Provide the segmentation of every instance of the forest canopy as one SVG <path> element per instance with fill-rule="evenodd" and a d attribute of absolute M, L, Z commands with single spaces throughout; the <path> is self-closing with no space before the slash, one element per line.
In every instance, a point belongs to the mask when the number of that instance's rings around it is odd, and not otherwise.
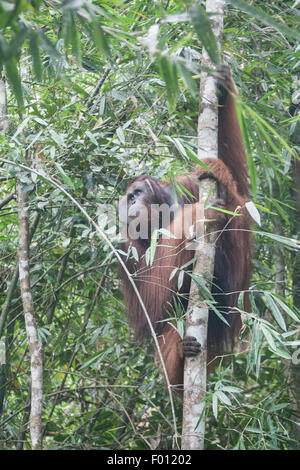
<path fill-rule="evenodd" d="M 38 401 L 42 415 L 43 449 L 130 449 L 135 450 L 176 447 L 176 432 L 181 430 L 181 400 L 175 397 L 176 428 L 168 395 L 153 360 L 153 348 L 135 342 L 126 318 L 118 272 L 119 228 L 116 205 L 132 178 L 146 173 L 165 181 L 190 172 L 197 162 L 197 125 L 200 99 L 199 86 L 202 52 L 205 47 L 213 63 L 225 62 L 230 66 L 239 95 L 236 105 L 247 153 L 251 191 L 250 214 L 253 220 L 254 250 L 252 254 L 251 311 L 243 316 L 243 337 L 250 341 L 247 351 L 232 355 L 209 376 L 206 398 L 206 449 L 267 450 L 296 449 L 299 444 L 300 284 L 299 222 L 300 212 L 300 93 L 299 0 L 244 1 L 230 0 L 225 4 L 223 40 L 221 58 L 205 10 L 205 2 L 177 0 L 144 2 L 140 0 L 74 1 L 38 0 L 0 1 L 0 444 L 0 449 L 30 449 L 34 447 L 30 430 L 31 388 L 31 350 L 38 345 L 42 359 L 40 371 L 44 383 Z M 34 314 L 37 336 L 29 335 L 24 312 L 24 291 Z M 30 261 L 22 276 L 20 269 L 21 249 L 29 242 Z M 172 320 L 180 334 L 184 329 L 184 318 L 178 314 Z"/>

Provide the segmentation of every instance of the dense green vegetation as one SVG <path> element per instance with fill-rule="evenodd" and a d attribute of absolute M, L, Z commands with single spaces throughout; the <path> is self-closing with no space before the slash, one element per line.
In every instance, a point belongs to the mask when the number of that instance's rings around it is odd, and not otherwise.
<path fill-rule="evenodd" d="M 145 172 L 164 179 L 188 171 L 195 162 L 199 80 L 202 45 L 208 39 L 191 15 L 192 1 L 95 0 L 92 4 L 86 1 L 23 0 L 18 2 L 0 1 L 0 68 L 7 80 L 8 130 L 0 128 L 0 330 L 2 346 L 6 345 L 6 363 L 0 366 L 0 449 L 29 449 L 30 376 L 29 357 L 17 269 L 18 229 L 18 208 L 14 194 L 18 182 L 29 190 L 31 247 L 31 285 L 39 334 L 43 344 L 44 374 L 43 420 L 45 449 L 147 449 L 159 442 L 160 447 L 170 446 L 174 440 L 174 425 L 168 399 L 153 360 L 153 350 L 135 344 L 128 329 L 119 285 L 117 261 L 112 250 L 86 217 L 83 210 L 104 230 L 108 221 L 100 207 L 108 203 L 110 215 L 131 178 Z M 227 365 L 210 376 L 208 387 L 206 448 L 211 449 L 295 449 L 299 438 L 299 408 L 299 387 L 299 354 L 300 268 L 299 241 L 299 209 L 296 202 L 296 190 L 300 185 L 294 176 L 294 161 L 299 154 L 300 64 L 299 31 L 299 1 L 256 1 L 247 2 L 255 11 L 245 11 L 243 2 L 233 0 L 226 5 L 222 60 L 230 64 L 241 99 L 238 104 L 248 154 L 253 200 L 260 213 L 261 225 L 254 225 L 255 250 L 253 254 L 252 312 L 245 316 L 245 335 L 252 331 L 250 352 L 235 356 Z M 118 248 L 118 234 L 113 229 L 107 232 L 111 242 Z M 177 400 L 177 426 L 180 433 L 181 403 Z"/>

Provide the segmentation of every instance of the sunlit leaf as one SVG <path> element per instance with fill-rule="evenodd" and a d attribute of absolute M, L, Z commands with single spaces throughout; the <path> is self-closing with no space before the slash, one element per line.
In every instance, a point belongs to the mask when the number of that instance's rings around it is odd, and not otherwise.
<path fill-rule="evenodd" d="M 255 205 L 252 201 L 249 201 L 245 203 L 245 206 L 250 215 L 255 222 L 260 226 L 261 226 L 261 220 L 260 215 Z"/>

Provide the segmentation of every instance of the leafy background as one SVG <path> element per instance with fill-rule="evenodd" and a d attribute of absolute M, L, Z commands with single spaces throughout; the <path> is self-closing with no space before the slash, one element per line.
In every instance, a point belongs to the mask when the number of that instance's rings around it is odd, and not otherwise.
<path fill-rule="evenodd" d="M 58 1 L 21 0 L 14 2 L 0 0 L 0 73 L 7 79 L 8 119 L 0 122 L 0 173 L 1 187 L 0 210 L 0 321 L 1 347 L 6 344 L 6 363 L 0 366 L 0 445 L 2 449 L 30 449 L 28 426 L 30 397 L 29 358 L 17 272 L 18 218 L 14 191 L 18 181 L 30 189 L 31 251 L 31 284 L 44 359 L 44 387 L 43 420 L 45 449 L 146 449 L 157 446 L 168 449 L 174 442 L 174 428 L 169 401 L 154 363 L 151 345 L 142 348 L 133 341 L 124 313 L 116 259 L 112 251 L 66 194 L 71 195 L 103 229 L 108 222 L 99 209 L 100 204 L 115 205 L 131 178 L 139 173 L 149 173 L 163 179 L 189 171 L 196 160 L 196 136 L 199 99 L 198 93 L 202 45 L 206 45 L 214 59 L 213 39 L 197 21 L 200 3 L 185 1 Z M 245 335 L 252 331 L 250 351 L 231 358 L 226 365 L 210 376 L 207 397 L 206 449 L 295 449 L 299 440 L 299 365 L 290 359 L 299 347 L 300 269 L 299 243 L 299 209 L 296 203 L 295 161 L 299 153 L 300 54 L 299 41 L 299 1 L 230 1 L 226 6 L 222 60 L 230 64 L 241 97 L 238 107 L 247 148 L 253 200 L 260 212 L 261 226 L 254 226 L 255 250 L 253 255 L 252 310 L 245 318 Z M 177 427 L 181 427 L 181 402 L 177 400 Z M 111 230 L 109 237 L 118 249 L 118 236 Z"/>

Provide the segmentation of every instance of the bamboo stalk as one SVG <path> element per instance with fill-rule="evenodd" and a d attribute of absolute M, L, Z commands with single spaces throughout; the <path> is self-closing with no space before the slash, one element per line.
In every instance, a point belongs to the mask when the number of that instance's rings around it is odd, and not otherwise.
<path fill-rule="evenodd" d="M 26 329 L 30 358 L 31 380 L 31 400 L 30 423 L 30 430 L 32 450 L 38 450 L 42 448 L 42 422 L 41 418 L 42 410 L 42 395 L 43 391 L 42 386 L 42 348 L 38 336 L 34 312 L 33 302 L 30 284 L 29 261 L 29 226 L 28 203 L 28 194 L 25 188 L 20 184 L 17 189 L 17 198 L 19 210 L 19 247 L 18 251 L 19 273 L 19 277 Z"/>

